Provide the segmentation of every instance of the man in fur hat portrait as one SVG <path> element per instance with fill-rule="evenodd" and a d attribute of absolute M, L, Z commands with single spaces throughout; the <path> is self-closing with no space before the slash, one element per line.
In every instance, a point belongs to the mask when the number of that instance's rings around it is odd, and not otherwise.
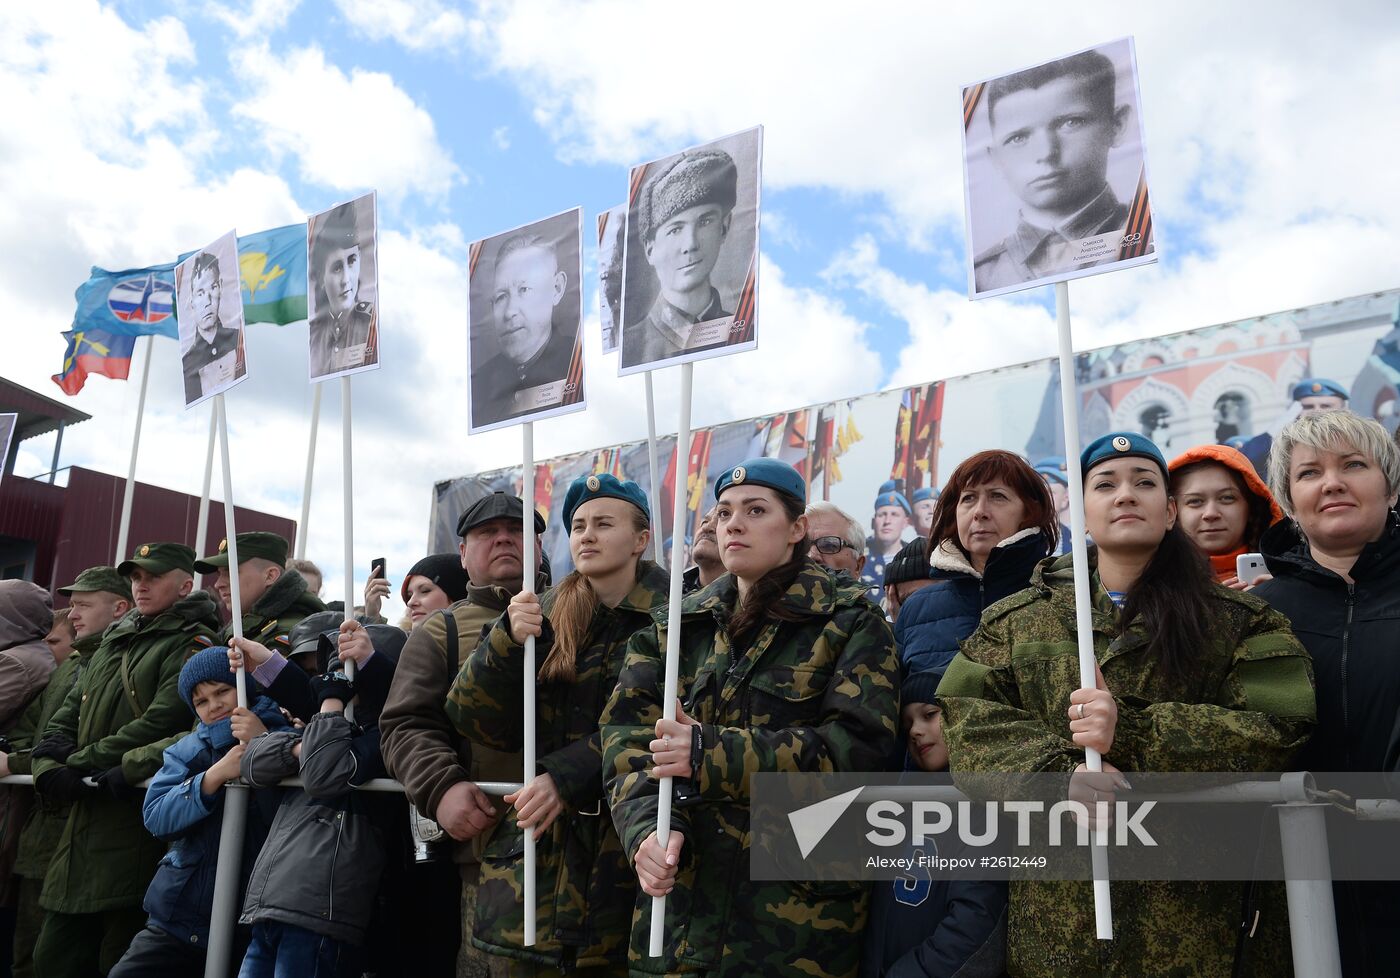
<path fill-rule="evenodd" d="M 622 362 L 625 367 L 664 360 L 690 350 L 691 331 L 695 325 L 731 317 L 733 312 L 723 307 L 720 294 L 710 279 L 730 229 L 737 192 L 737 167 L 730 154 L 717 150 L 684 154 L 657 168 L 640 191 L 636 207 L 640 233 L 637 240 L 657 278 L 658 296 L 645 318 L 624 328 Z"/>
<path fill-rule="evenodd" d="M 311 352 L 311 378 L 317 378 L 377 362 L 377 349 L 374 343 L 375 308 L 372 302 L 359 300 L 362 265 L 361 245 L 356 225 L 355 202 L 339 206 L 322 216 L 318 224 L 309 258 L 316 294 L 315 314 L 309 324 Z"/>

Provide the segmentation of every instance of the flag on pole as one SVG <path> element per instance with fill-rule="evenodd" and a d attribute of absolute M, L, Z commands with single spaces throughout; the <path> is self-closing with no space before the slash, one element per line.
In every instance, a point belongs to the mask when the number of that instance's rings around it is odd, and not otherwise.
<path fill-rule="evenodd" d="M 921 487 L 926 481 L 929 486 L 937 487 L 937 453 L 940 442 L 938 437 L 943 403 L 944 385 L 940 382 L 926 385 L 922 388 L 918 409 L 915 414 L 912 426 L 911 456 L 919 475 L 911 489 Z"/>
<path fill-rule="evenodd" d="M 912 483 L 913 465 L 911 454 L 913 420 L 919 406 L 919 388 L 908 388 L 903 393 L 896 420 L 894 457 L 889 478 L 902 483 L 906 488 Z"/>
<path fill-rule="evenodd" d="M 68 396 L 74 396 L 82 389 L 89 374 L 124 380 L 128 377 L 136 336 L 113 334 L 94 329 L 86 331 L 67 331 L 62 334 L 67 341 L 62 371 L 51 378 Z"/>
<path fill-rule="evenodd" d="M 551 511 L 554 482 L 553 465 L 549 463 L 537 463 L 535 473 L 535 507 L 548 520 Z"/>
<path fill-rule="evenodd" d="M 816 432 L 813 439 L 813 447 L 811 459 L 811 473 L 809 479 L 809 484 L 828 471 L 829 461 L 832 457 L 835 437 L 835 428 L 834 419 L 835 405 L 829 405 L 819 409 Z"/>
<path fill-rule="evenodd" d="M 298 223 L 238 237 L 238 250 L 245 323 L 287 324 L 307 319 L 307 232 L 305 223 Z"/>
<path fill-rule="evenodd" d="M 73 333 L 104 333 L 110 336 L 158 335 L 177 338 L 174 310 L 174 263 L 111 272 L 94 266 L 87 281 L 75 291 L 77 305 L 72 326 Z"/>

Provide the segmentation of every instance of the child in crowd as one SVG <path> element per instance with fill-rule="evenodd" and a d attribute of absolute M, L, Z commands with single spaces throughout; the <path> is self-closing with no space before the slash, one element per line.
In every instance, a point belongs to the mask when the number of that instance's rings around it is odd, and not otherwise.
<path fill-rule="evenodd" d="M 235 675 L 229 670 L 226 647 L 214 646 L 197 653 L 183 665 L 179 679 L 179 695 L 198 717 L 197 728 L 164 751 L 162 770 L 152 779 L 143 804 L 143 819 L 148 831 L 172 844 L 159 865 L 143 900 L 148 919 L 108 978 L 150 978 L 154 976 L 201 976 L 204 972 L 213 902 L 226 783 L 237 778 L 245 742 L 268 731 L 288 726 L 275 704 L 247 680 L 251 709 L 238 708 Z M 266 834 L 274 809 L 256 795 L 250 801 L 245 840 L 245 865 L 250 865 Z"/>
<path fill-rule="evenodd" d="M 906 877 L 874 884 L 860 972 L 861 978 L 971 978 L 1001 976 L 1005 969 L 1008 883 L 990 880 L 939 879 L 927 866 L 915 866 Z M 942 727 L 942 712 L 933 695 L 945 670 L 938 668 L 909 675 L 901 685 L 901 718 L 909 752 L 919 772 L 948 772 L 949 754 Z M 920 847 L 928 854 L 954 858 L 963 847 L 955 832 L 945 832 Z"/>

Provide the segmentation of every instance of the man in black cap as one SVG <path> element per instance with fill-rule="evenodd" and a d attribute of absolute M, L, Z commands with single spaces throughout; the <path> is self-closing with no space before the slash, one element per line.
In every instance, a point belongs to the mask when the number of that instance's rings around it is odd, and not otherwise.
<path fill-rule="evenodd" d="M 182 356 L 186 404 L 192 403 L 204 395 L 201 372 L 204 368 L 234 354 L 234 359 L 228 362 L 230 371 L 236 370 L 240 336 L 239 330 L 223 325 L 220 318 L 221 284 L 218 258 L 211 253 L 202 252 L 194 259 L 190 279 L 190 304 L 196 320 L 193 326 L 194 340 Z"/>
<path fill-rule="evenodd" d="M 192 717 L 178 690 L 179 671 L 188 655 L 211 644 L 218 625 L 213 600 L 202 591 L 193 591 L 194 551 L 179 543 L 144 544 L 116 570 L 130 581 L 136 610 L 109 628 L 62 705 L 52 716 L 31 756 L 37 790 L 44 799 L 73 805 L 45 879 L 39 905 L 48 912 L 34 952 L 35 973 L 60 978 L 109 971 L 144 924 L 143 896 L 167 845 L 149 834 L 142 821 L 142 793 L 133 786 L 155 774 L 160 764 L 136 763 L 133 752 L 188 729 Z M 92 775 L 98 787 L 84 783 Z"/>
<path fill-rule="evenodd" d="M 376 312 L 372 302 L 358 300 L 362 265 L 361 245 L 356 225 L 354 202 L 341 205 L 322 217 L 318 224 L 309 259 L 316 290 L 316 314 L 309 324 L 312 379 L 377 362 L 377 352 L 373 340 Z"/>
<path fill-rule="evenodd" d="M 288 542 L 279 535 L 262 531 L 237 533 L 238 571 L 243 636 L 286 654 L 289 648 L 288 636 L 292 628 L 308 615 L 325 610 L 325 605 L 310 592 L 305 581 L 297 571 L 286 569 Z M 200 574 L 216 574 L 214 587 L 227 609 L 231 604 L 231 586 L 227 540 L 222 540 L 215 554 L 196 561 L 193 568 Z M 219 636 L 224 645 L 234 633 L 231 621 Z"/>
<path fill-rule="evenodd" d="M 497 752 L 458 737 L 443 707 L 462 662 L 523 586 L 523 501 L 518 497 L 497 491 L 471 504 L 458 521 L 459 553 L 469 579 L 467 598 L 415 626 L 401 653 L 388 699 L 380 716 L 383 755 L 390 774 L 401 783 L 417 811 L 436 821 L 456 843 L 454 854 L 462 875 L 462 958 L 470 959 L 469 974 L 487 976 L 488 957 L 471 947 L 467 938 L 474 915 L 482 833 L 493 825 L 498 815 L 489 799 L 473 781 L 518 781 L 522 773 L 520 756 Z M 535 591 L 542 594 L 549 581 L 538 573 L 540 558 L 539 540 L 547 525 L 538 512 L 534 516 L 537 544 L 532 564 L 537 570 Z"/>
<path fill-rule="evenodd" d="M 737 169 L 732 157 L 720 150 L 708 150 L 693 154 L 684 154 L 660 166 L 641 189 L 636 206 L 640 229 L 639 239 L 658 280 L 659 294 L 645 320 L 624 325 L 622 364 L 627 367 L 664 360 L 686 351 L 727 341 L 727 332 L 715 340 L 693 345 L 692 334 L 695 325 L 728 318 L 733 314 L 723 308 L 720 295 L 710 278 L 730 229 L 737 193 Z"/>

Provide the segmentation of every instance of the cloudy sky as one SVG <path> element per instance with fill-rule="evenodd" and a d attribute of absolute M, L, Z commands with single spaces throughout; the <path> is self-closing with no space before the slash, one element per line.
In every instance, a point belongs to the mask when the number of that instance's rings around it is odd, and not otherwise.
<path fill-rule="evenodd" d="M 387 554 L 394 580 L 423 552 L 432 482 L 519 459 L 516 430 L 466 438 L 464 267 L 468 242 L 580 204 L 591 215 L 623 200 L 628 165 L 759 123 L 766 127 L 760 350 L 696 368 L 695 422 L 700 425 L 1047 356 L 1056 344 L 1048 290 L 970 304 L 965 295 L 959 86 L 1122 35 L 1135 35 L 1161 264 L 1076 282 L 1071 293 L 1079 348 L 1221 322 L 1400 285 L 1400 10 L 1393 3 L 1139 4 L 1080 2 L 1048 16 L 1044 4 L 1006 2 L 964 10 L 932 3 L 707 3 L 701 18 L 693 6 L 613 0 L 516 0 L 459 4 L 430 0 L 64 1 L 0 6 L 0 195 L 0 288 L 6 297 L 2 375 L 54 397 L 75 290 L 93 264 L 117 269 L 166 261 L 235 227 L 245 233 L 293 221 L 371 188 L 380 193 L 382 370 L 355 380 L 356 565 Z M 309 413 L 304 326 L 250 328 L 250 380 L 228 397 L 237 502 L 294 517 L 299 510 Z M 156 339 L 139 479 L 198 493 L 208 414 L 183 411 L 175 342 Z M 597 313 L 589 318 L 589 411 L 537 426 L 540 457 L 644 436 L 640 378 L 615 378 L 616 359 L 596 354 Z M 94 378 L 73 404 L 95 417 L 65 436 L 64 462 L 124 473 L 137 385 Z M 308 554 L 330 572 L 325 596 L 341 596 L 339 394 L 327 389 Z M 17 473 L 46 471 L 52 441 L 26 442 Z M 658 380 L 660 417 L 675 417 L 675 383 Z"/>

